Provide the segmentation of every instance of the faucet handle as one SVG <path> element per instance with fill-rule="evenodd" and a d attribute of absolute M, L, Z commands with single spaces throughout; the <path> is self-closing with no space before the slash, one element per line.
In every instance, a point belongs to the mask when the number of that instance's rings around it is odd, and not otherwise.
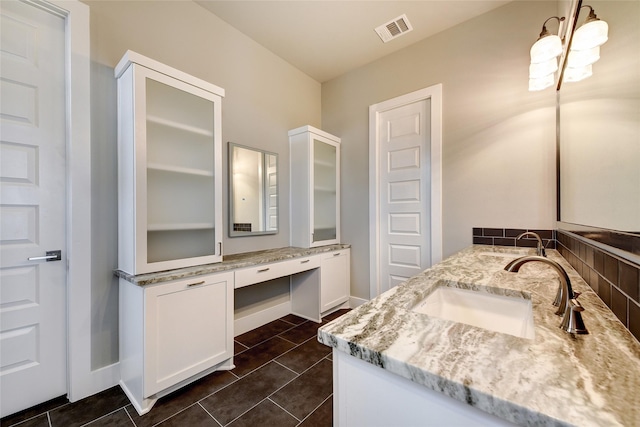
<path fill-rule="evenodd" d="M 570 309 L 575 312 L 581 312 L 586 310 L 584 308 L 577 299 L 578 295 L 575 295 L 573 299 L 570 300 Z"/>
<path fill-rule="evenodd" d="M 584 307 L 576 300 L 581 293 L 575 292 L 573 298 L 568 301 L 568 307 L 564 314 L 560 327 L 568 333 L 581 334 L 587 334 L 589 333 L 584 324 L 581 312 L 585 311 Z"/>

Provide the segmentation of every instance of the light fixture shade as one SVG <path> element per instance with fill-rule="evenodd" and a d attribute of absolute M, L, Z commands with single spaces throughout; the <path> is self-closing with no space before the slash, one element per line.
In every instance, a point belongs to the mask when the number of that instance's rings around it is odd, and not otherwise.
<path fill-rule="evenodd" d="M 554 75 L 553 73 L 546 76 L 539 78 L 529 78 L 529 91 L 540 91 L 545 89 L 553 85 L 555 80 L 554 79 Z"/>
<path fill-rule="evenodd" d="M 532 64 L 545 62 L 557 57 L 562 53 L 562 43 L 560 38 L 556 35 L 548 35 L 537 40 L 531 48 L 530 52 Z"/>
<path fill-rule="evenodd" d="M 558 63 L 556 58 L 553 58 L 548 61 L 539 63 L 534 63 L 530 64 L 529 73 L 529 78 L 534 79 L 541 78 L 554 73 L 558 68 Z"/>
<path fill-rule="evenodd" d="M 567 66 L 573 68 L 578 68 L 586 66 L 594 63 L 600 59 L 600 46 L 595 47 L 590 49 L 582 50 L 577 50 L 571 49 L 568 56 L 567 62 Z"/>
<path fill-rule="evenodd" d="M 587 50 L 603 44 L 608 40 L 608 25 L 605 21 L 599 20 L 593 20 L 584 24 L 576 30 L 573 36 L 571 47 L 572 50 Z"/>
<path fill-rule="evenodd" d="M 563 79 L 564 82 L 577 82 L 586 79 L 592 75 L 592 65 L 588 65 L 586 66 L 577 68 L 573 68 L 567 67 L 564 72 Z"/>

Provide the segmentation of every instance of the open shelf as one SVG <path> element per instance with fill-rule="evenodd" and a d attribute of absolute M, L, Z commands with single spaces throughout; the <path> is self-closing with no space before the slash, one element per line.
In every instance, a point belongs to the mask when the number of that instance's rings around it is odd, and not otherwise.
<path fill-rule="evenodd" d="M 178 166 L 155 163 L 148 163 L 147 168 L 152 170 L 190 175 L 206 177 L 214 177 L 213 171 L 205 170 L 201 169 L 184 167 Z"/>
<path fill-rule="evenodd" d="M 214 229 L 214 223 L 160 223 L 156 224 L 148 224 L 148 231 L 172 231 L 195 230 L 201 230 Z"/>
<path fill-rule="evenodd" d="M 175 121 L 152 115 L 147 115 L 147 121 L 155 124 L 164 126 L 195 134 L 201 135 L 209 137 L 213 137 L 213 132 L 207 129 L 200 128 L 195 126 L 188 125 Z"/>
<path fill-rule="evenodd" d="M 326 193 L 331 193 L 335 194 L 336 192 L 336 188 L 334 187 L 315 186 L 313 191 L 316 191 Z"/>
<path fill-rule="evenodd" d="M 314 165 L 333 169 L 335 168 L 335 162 L 330 161 L 326 160 L 315 159 L 314 161 Z"/>

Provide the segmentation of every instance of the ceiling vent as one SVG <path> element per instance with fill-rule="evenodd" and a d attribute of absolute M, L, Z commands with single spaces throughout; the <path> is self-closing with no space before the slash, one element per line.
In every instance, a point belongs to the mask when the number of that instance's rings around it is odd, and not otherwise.
<path fill-rule="evenodd" d="M 411 25 L 408 20 L 407 16 L 404 14 L 374 29 L 384 43 L 385 43 L 406 33 L 413 29 Z"/>

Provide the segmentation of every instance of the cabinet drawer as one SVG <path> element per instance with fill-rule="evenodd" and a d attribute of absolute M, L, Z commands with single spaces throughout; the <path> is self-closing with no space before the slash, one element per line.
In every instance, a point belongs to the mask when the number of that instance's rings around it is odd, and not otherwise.
<path fill-rule="evenodd" d="M 294 274 L 311 269 L 320 267 L 321 259 L 315 255 L 308 257 L 300 258 L 279 262 L 266 264 L 262 264 L 258 266 L 237 270 L 235 273 L 235 288 L 239 288 L 274 279 Z"/>

